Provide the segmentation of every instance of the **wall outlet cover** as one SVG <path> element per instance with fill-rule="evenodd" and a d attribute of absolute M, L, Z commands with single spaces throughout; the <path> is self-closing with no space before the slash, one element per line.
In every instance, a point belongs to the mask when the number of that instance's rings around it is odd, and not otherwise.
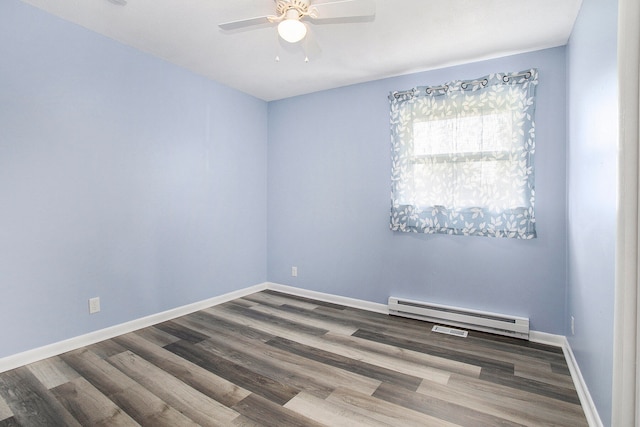
<path fill-rule="evenodd" d="M 92 314 L 99 312 L 100 312 L 100 299 L 99 297 L 89 298 L 89 313 Z"/>

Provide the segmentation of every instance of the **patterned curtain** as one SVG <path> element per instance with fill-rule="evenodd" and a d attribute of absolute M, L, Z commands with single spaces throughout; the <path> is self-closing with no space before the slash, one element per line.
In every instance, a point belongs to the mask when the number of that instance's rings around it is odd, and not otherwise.
<path fill-rule="evenodd" d="M 490 75 L 471 81 L 452 81 L 436 87 L 418 87 L 408 91 L 391 93 L 389 97 L 392 147 L 392 186 L 391 231 L 434 233 L 502 237 L 528 239 L 536 237 L 534 208 L 535 94 L 538 78 L 537 69 L 522 72 Z"/>

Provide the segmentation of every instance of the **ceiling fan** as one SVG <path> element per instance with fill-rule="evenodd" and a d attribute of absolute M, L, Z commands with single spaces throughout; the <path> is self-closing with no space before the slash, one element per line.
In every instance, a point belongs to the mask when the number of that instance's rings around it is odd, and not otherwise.
<path fill-rule="evenodd" d="M 274 0 L 276 8 L 275 14 L 245 19 L 219 24 L 220 28 L 228 31 L 268 23 L 278 23 L 278 33 L 282 39 L 290 43 L 300 42 L 307 35 L 307 27 L 302 20 L 308 19 L 312 22 L 324 20 L 335 20 L 359 18 L 375 17 L 375 0 L 344 0 L 316 3 L 309 0 Z"/>

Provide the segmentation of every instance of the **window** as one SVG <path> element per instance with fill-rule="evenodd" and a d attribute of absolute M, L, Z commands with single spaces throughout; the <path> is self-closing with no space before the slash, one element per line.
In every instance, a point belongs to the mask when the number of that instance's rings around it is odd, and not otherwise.
<path fill-rule="evenodd" d="M 537 85 L 537 69 L 519 73 L 493 74 L 474 81 L 454 81 L 438 87 L 420 87 L 404 92 L 391 93 L 392 190 L 391 229 L 397 231 L 492 236 L 530 239 L 536 237 L 534 207 L 535 194 L 533 156 L 535 149 L 535 89 Z"/>

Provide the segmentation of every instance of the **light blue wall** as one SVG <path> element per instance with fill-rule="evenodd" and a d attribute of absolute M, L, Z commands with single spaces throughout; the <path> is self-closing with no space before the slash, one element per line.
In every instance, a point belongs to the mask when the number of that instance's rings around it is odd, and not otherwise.
<path fill-rule="evenodd" d="M 566 183 L 565 48 L 552 49 L 346 87 L 269 103 L 268 276 L 270 281 L 328 293 L 385 303 L 390 295 L 530 317 L 532 329 L 563 335 L 565 326 L 566 270 Z M 469 79 L 500 71 L 518 71 L 536 66 L 541 73 L 538 91 L 536 171 L 538 239 L 528 241 L 477 237 L 393 233 L 389 229 L 390 189 L 390 141 L 388 92 L 420 85 L 436 85 L 457 78 Z M 298 266 L 298 278 L 291 277 L 291 266 Z"/>
<path fill-rule="evenodd" d="M 617 163 L 618 138 L 617 19 L 617 1 L 605 0 L 584 0 L 567 49 L 568 94 L 568 316 L 575 316 L 575 335 L 568 338 L 603 423 L 608 426 L 611 421 L 612 365 L 615 261 Z"/>
<path fill-rule="evenodd" d="M 54 17 L 16 0 L 0 1 L 0 295 L 0 357 L 5 356 L 266 281 L 266 189 L 267 104 Z M 87 299 L 101 296 L 102 312 L 89 316 Z"/>

